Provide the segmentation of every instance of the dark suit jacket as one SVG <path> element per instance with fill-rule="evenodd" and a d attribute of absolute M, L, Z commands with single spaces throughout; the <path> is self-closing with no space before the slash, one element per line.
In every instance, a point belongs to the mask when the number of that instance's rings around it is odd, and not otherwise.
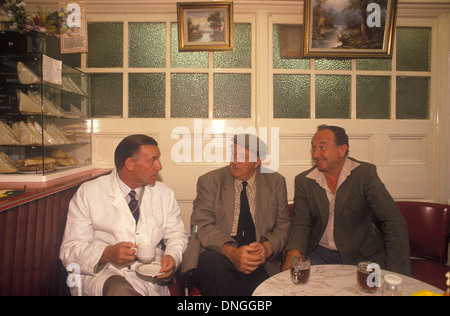
<path fill-rule="evenodd" d="M 228 166 L 208 173 L 199 178 L 197 186 L 197 196 L 194 202 L 194 208 L 191 220 L 191 227 L 197 227 L 197 233 L 192 235 L 190 242 L 183 258 L 182 273 L 197 267 L 198 254 L 206 250 L 211 250 L 221 253 L 224 243 L 237 244 L 231 236 L 234 214 L 235 197 L 234 180 Z M 256 240 L 260 242 L 267 240 L 271 242 L 274 250 L 274 255 L 266 261 L 265 268 L 270 275 L 280 272 L 280 255 L 286 243 L 290 225 L 285 178 L 277 173 L 261 173 L 258 167 L 256 176 L 257 190 L 256 197 L 257 203 L 255 213 Z"/>
<path fill-rule="evenodd" d="M 408 234 L 406 223 L 396 204 L 379 178 L 375 166 L 368 163 L 357 161 L 361 165 L 354 169 L 338 189 L 336 193 L 334 233 L 335 242 L 344 264 L 350 264 L 354 265 L 361 261 L 368 260 L 379 263 L 382 268 L 407 275 L 411 275 L 410 260 L 410 250 Z M 298 175 L 295 179 L 295 190 L 294 211 L 288 244 L 286 249 L 298 249 L 303 253 L 311 253 L 318 244 L 326 228 L 329 216 L 329 204 L 325 190 L 314 180 L 306 177 L 315 167 Z M 379 229 L 373 223 L 378 223 Z"/>

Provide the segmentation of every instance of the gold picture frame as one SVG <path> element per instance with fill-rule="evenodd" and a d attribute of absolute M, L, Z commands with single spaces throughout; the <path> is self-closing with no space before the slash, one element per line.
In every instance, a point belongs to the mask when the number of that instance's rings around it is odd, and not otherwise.
<path fill-rule="evenodd" d="M 205 51 L 234 51 L 234 35 L 233 12 L 233 2 L 227 1 L 219 1 L 217 2 L 205 2 L 177 3 L 178 26 L 179 42 L 179 52 Z"/>
<path fill-rule="evenodd" d="M 398 0 L 336 0 L 332 1 L 322 0 L 304 0 L 304 11 L 303 56 L 309 58 L 392 58 L 392 48 L 394 37 Z"/>

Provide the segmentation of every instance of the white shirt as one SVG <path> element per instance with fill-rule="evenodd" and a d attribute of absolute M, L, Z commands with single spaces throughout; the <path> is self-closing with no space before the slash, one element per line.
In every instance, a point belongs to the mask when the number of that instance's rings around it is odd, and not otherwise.
<path fill-rule="evenodd" d="M 117 173 L 117 179 L 119 187 L 124 196 L 126 200 L 127 204 L 129 204 L 131 200 L 131 198 L 129 195 L 129 193 L 133 190 L 127 186 L 120 178 L 119 173 Z M 140 204 L 141 198 L 142 186 L 134 190 L 136 193 L 135 197 L 139 202 L 139 206 Z"/>
<path fill-rule="evenodd" d="M 324 174 L 316 168 L 308 174 L 307 177 L 316 181 L 326 192 L 329 203 L 329 217 L 327 225 L 324 233 L 319 243 L 320 246 L 325 247 L 331 250 L 337 250 L 337 248 L 334 239 L 334 216 L 336 195 L 331 192 L 329 188 Z M 347 157 L 340 173 L 338 181 L 335 192 L 337 192 L 340 185 L 344 182 L 354 169 L 358 167 L 361 164 L 349 159 Z"/>

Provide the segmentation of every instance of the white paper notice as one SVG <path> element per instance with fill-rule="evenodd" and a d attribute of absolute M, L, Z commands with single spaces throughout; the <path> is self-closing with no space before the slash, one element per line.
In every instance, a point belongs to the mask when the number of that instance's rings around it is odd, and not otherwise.
<path fill-rule="evenodd" d="M 43 80 L 52 83 L 59 85 L 63 84 L 62 83 L 62 61 L 56 60 L 49 57 L 45 55 L 43 55 L 43 66 L 42 64 L 43 71 L 42 69 L 43 75 Z"/>
<path fill-rule="evenodd" d="M 59 5 L 60 9 L 69 12 L 69 15 L 65 23 L 66 27 L 70 30 L 67 32 L 61 32 L 60 36 L 61 48 L 61 54 L 70 53 L 75 53 L 88 52 L 87 37 L 88 39 L 87 29 L 86 6 L 86 1 L 80 2 L 70 1 L 72 2 L 60 2 Z"/>

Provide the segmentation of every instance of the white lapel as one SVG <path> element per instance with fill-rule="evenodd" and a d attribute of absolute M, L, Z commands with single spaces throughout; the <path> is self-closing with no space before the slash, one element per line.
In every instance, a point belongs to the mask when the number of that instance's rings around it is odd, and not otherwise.
<path fill-rule="evenodd" d="M 130 223 L 130 224 L 134 224 L 135 221 L 133 216 L 125 199 L 117 181 L 117 171 L 114 169 L 110 176 L 110 179 L 109 184 L 110 182 L 109 194 L 113 199 L 113 201 L 112 206 L 118 210 L 120 212 L 126 215 L 127 219 Z"/>

